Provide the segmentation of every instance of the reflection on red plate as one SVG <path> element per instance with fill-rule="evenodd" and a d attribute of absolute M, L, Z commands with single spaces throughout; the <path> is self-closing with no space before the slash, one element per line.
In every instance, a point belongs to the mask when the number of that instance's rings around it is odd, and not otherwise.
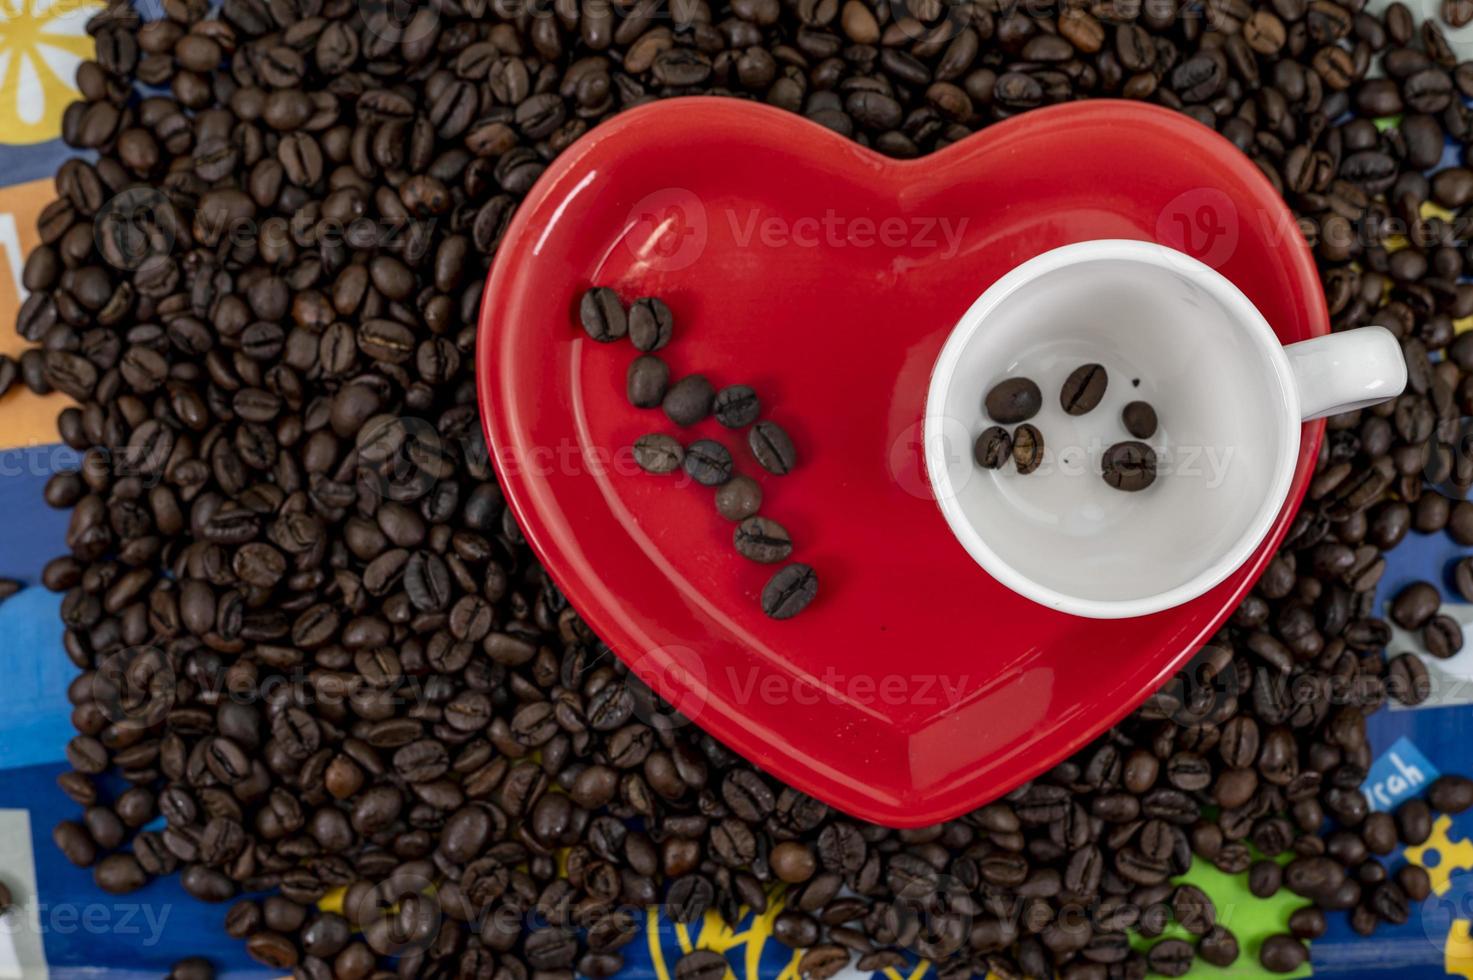
<path fill-rule="evenodd" d="M 1003 589 L 969 559 L 928 494 L 919 431 L 931 364 L 959 315 L 1000 275 L 1032 255 L 1094 237 L 1160 240 L 1211 263 L 1243 289 L 1288 343 L 1327 332 L 1327 315 L 1313 263 L 1288 211 L 1253 165 L 1205 126 L 1162 109 L 1122 102 L 1083 102 L 1025 114 L 924 159 L 897 163 L 793 115 L 743 101 L 689 98 L 643 106 L 600 126 L 556 160 L 522 205 L 503 240 L 485 293 L 477 358 L 481 404 L 492 453 L 519 524 L 557 583 L 600 636 L 652 687 L 731 747 L 782 779 L 851 814 L 897 827 L 928 824 L 967 811 L 1056 763 L 1121 717 L 1169 677 L 1231 611 L 1282 536 L 1306 485 L 1323 426 L 1308 424 L 1289 504 L 1252 560 L 1212 593 L 1177 609 L 1134 620 L 1090 621 L 1048 610 Z M 820 597 L 796 619 L 777 623 L 762 616 L 757 596 L 773 569 L 738 557 L 708 489 L 638 472 L 626 449 L 641 433 L 673 430 L 660 412 L 631 409 L 623 392 L 632 345 L 591 343 L 577 325 L 577 298 L 591 284 L 614 286 L 625 300 L 658 294 L 675 312 L 676 340 L 661 353 L 677 376 L 701 371 L 717 385 L 749 382 L 798 447 L 802 463 L 789 477 L 763 476 L 740 437 L 708 421 L 683 437 L 719 437 L 766 492 L 763 511 L 792 531 L 797 559 L 818 570 Z"/>

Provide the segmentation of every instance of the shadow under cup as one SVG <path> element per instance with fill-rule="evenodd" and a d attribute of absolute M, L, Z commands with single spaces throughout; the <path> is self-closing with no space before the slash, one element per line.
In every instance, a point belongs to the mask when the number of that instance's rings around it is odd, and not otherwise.
<path fill-rule="evenodd" d="M 1298 403 L 1278 340 L 1251 302 L 1220 275 L 1162 250 L 1145 258 L 1100 257 L 1064 260 L 1031 273 L 1027 263 L 1000 281 L 963 318 L 937 367 L 927 414 L 945 417 L 949 443 L 966 437 L 966 447 L 946 446 L 945 476 L 933 479 L 954 532 L 978 561 L 1007 586 L 1046 604 L 1098 617 L 1140 615 L 1186 601 L 1220 581 L 1246 559 L 1268 529 L 1289 488 L 1299 436 Z M 1035 473 L 1020 476 L 1012 462 L 999 470 L 982 470 L 972 461 L 972 440 L 990 424 L 981 403 L 992 386 L 1012 375 L 1032 378 L 1042 390 L 1043 409 L 1031 420 L 1045 440 L 1045 461 Z M 1102 480 L 1102 456 L 1112 444 L 1135 438 L 1123 427 L 1122 408 L 1137 398 L 1155 407 L 1160 427 L 1146 442 L 1158 453 L 1156 482 L 1139 493 L 1116 490 Z M 1101 404 L 1085 415 L 1069 416 L 1059 403 L 1062 384 L 1075 367 L 1092 362 L 1105 366 L 1109 382 Z"/>

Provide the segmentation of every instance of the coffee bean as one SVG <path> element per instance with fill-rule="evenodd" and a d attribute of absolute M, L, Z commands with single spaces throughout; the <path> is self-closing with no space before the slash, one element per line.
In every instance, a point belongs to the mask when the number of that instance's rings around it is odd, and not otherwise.
<path fill-rule="evenodd" d="M 721 516 L 730 521 L 743 521 L 758 512 L 763 498 L 761 487 L 748 476 L 736 475 L 718 488 L 715 495 L 716 509 Z"/>
<path fill-rule="evenodd" d="M 1282 882 L 1282 872 L 1280 867 L 1276 862 L 1268 860 L 1255 861 L 1250 868 L 1248 885 L 1249 889 L 1257 898 L 1269 898 L 1279 890 Z"/>
<path fill-rule="evenodd" d="M 1085 414 L 1094 409 L 1102 399 L 1108 383 L 1107 371 L 1100 365 L 1091 363 L 1080 366 L 1070 373 L 1061 388 L 1060 403 L 1066 413 L 1075 416 Z"/>
<path fill-rule="evenodd" d="M 978 437 L 974 445 L 974 458 L 977 464 L 986 469 L 1000 469 L 1012 456 L 1012 441 L 1006 430 L 1000 426 L 991 426 L 984 430 Z"/>
<path fill-rule="evenodd" d="M 731 478 L 733 463 L 729 451 L 719 443 L 709 439 L 699 439 L 686 447 L 681 465 L 686 473 L 698 483 L 704 486 L 719 486 Z"/>
<path fill-rule="evenodd" d="M 645 354 L 632 361 L 628 369 L 626 384 L 627 398 L 631 405 L 641 408 L 652 408 L 661 406 L 667 394 L 670 374 L 668 366 L 661 360 L 653 355 Z"/>
<path fill-rule="evenodd" d="M 741 522 L 736 528 L 734 534 L 734 545 L 739 554 L 751 560 L 762 563 L 775 563 L 785 560 L 792 553 L 792 543 L 788 532 L 776 522 L 768 518 L 753 516 Z"/>
<path fill-rule="evenodd" d="M 167 980 L 214 980 L 215 972 L 211 963 L 203 957 L 188 957 L 174 963 L 171 968 Z"/>
<path fill-rule="evenodd" d="M 1025 377 L 1014 377 L 1002 381 L 989 390 L 984 400 L 985 411 L 990 419 L 1002 425 L 1014 425 L 1031 419 L 1042 406 L 1041 393 L 1036 383 Z"/>
<path fill-rule="evenodd" d="M 1430 876 L 1426 870 L 1416 865 L 1406 864 L 1397 870 L 1395 881 L 1408 899 L 1413 902 L 1421 902 L 1426 900 L 1430 895 L 1432 891 Z"/>
<path fill-rule="evenodd" d="M 1292 913 L 1289 919 L 1289 925 L 1290 931 L 1295 938 L 1306 940 L 1321 938 L 1327 929 L 1327 923 L 1324 911 L 1311 906 L 1299 909 Z"/>
<path fill-rule="evenodd" d="M 828 980 L 849 965 L 850 953 L 837 945 L 825 944 L 812 947 L 804 952 L 798 961 L 798 976 L 804 980 Z"/>
<path fill-rule="evenodd" d="M 1102 469 L 1104 480 L 1109 486 L 1122 491 L 1139 491 L 1147 488 L 1155 481 L 1157 464 L 1155 452 L 1146 444 L 1136 441 L 1128 441 L 1114 444 L 1104 454 Z"/>
<path fill-rule="evenodd" d="M 92 838 L 81 825 L 73 821 L 61 821 L 53 830 L 53 841 L 68 861 L 79 867 L 89 867 L 96 861 L 97 848 Z"/>
<path fill-rule="evenodd" d="M 763 610 L 770 618 L 782 620 L 790 618 L 802 611 L 813 601 L 818 589 L 818 579 L 812 568 L 802 563 L 794 563 L 785 566 L 774 574 L 763 589 L 761 600 Z"/>
<path fill-rule="evenodd" d="M 684 427 L 695 425 L 710 415 L 715 397 L 714 388 L 703 375 L 690 375 L 678 381 L 670 387 L 663 400 L 662 407 L 666 415 L 674 424 Z"/>
<path fill-rule="evenodd" d="M 624 337 L 628 329 L 627 317 L 624 308 L 613 290 L 607 287 L 595 287 L 585 292 L 580 299 L 579 318 L 584 330 L 590 338 L 600 343 L 609 343 Z"/>
<path fill-rule="evenodd" d="M 647 472 L 655 474 L 665 474 L 672 473 L 681 468 L 685 457 L 685 450 L 675 438 L 666 434 L 652 433 L 639 437 L 634 444 L 634 457 L 637 464 Z"/>
<path fill-rule="evenodd" d="M 147 883 L 147 877 L 134 855 L 125 852 L 111 854 L 101 859 L 93 868 L 94 881 L 101 890 L 110 894 L 124 894 L 137 890 Z"/>
<path fill-rule="evenodd" d="M 797 884 L 809 880 L 818 868 L 813 850 L 806 844 L 795 841 L 785 841 L 775 847 L 769 857 L 769 863 L 775 875 L 781 880 L 790 884 Z"/>
<path fill-rule="evenodd" d="M 748 445 L 760 465 L 767 471 L 776 475 L 787 475 L 796 466 L 796 454 L 791 440 L 785 431 L 775 423 L 767 420 L 756 422 L 748 432 Z"/>
<path fill-rule="evenodd" d="M 1389 612 L 1392 619 L 1404 629 L 1413 631 L 1421 629 L 1439 610 L 1441 603 L 1440 597 L 1435 587 L 1427 582 L 1416 582 L 1401 590 L 1391 602 Z"/>
<path fill-rule="evenodd" d="M 629 337 L 635 348 L 646 353 L 659 350 L 669 344 L 673 334 L 673 315 L 664 302 L 657 298 L 643 297 L 635 300 L 629 308 L 627 320 Z"/>
<path fill-rule="evenodd" d="M 1044 444 L 1042 434 L 1030 423 L 1024 423 L 1015 430 L 1011 438 L 1012 456 L 1017 472 L 1024 475 L 1034 472 L 1044 460 Z"/>
<path fill-rule="evenodd" d="M 729 968 L 726 960 L 721 954 L 708 950 L 698 950 L 682 956 L 677 962 L 674 973 L 677 980 L 722 980 Z"/>
<path fill-rule="evenodd" d="M 1239 944 L 1234 934 L 1222 925 L 1216 925 L 1204 935 L 1197 945 L 1196 954 L 1208 964 L 1219 967 L 1227 967 L 1236 961 L 1239 955 Z"/>
<path fill-rule="evenodd" d="M 1388 695 L 1403 704 L 1411 706 L 1423 703 L 1431 694 L 1431 678 L 1425 665 L 1415 654 L 1403 653 L 1392 659 L 1387 666 L 1385 686 Z"/>
<path fill-rule="evenodd" d="M 1397 829 L 1392 815 L 1385 812 L 1376 812 L 1368 815 L 1361 827 L 1361 835 L 1370 853 L 1383 856 L 1390 854 L 1397 844 Z"/>
<path fill-rule="evenodd" d="M 1394 815 L 1400 841 L 1409 846 L 1416 846 L 1424 843 L 1431 836 L 1432 816 L 1428 804 L 1423 800 L 1414 798 L 1403 802 L 1397 809 Z"/>
<path fill-rule="evenodd" d="M 1455 586 L 1459 594 L 1465 601 L 1473 602 L 1473 558 L 1462 558 L 1454 565 L 1453 578 Z"/>
<path fill-rule="evenodd" d="M 1458 621 L 1444 614 L 1439 614 L 1428 620 L 1423 628 L 1423 643 L 1428 653 L 1439 659 L 1447 659 L 1458 653 L 1463 647 L 1463 629 Z"/>
<path fill-rule="evenodd" d="M 779 914 L 773 921 L 773 938 L 784 945 L 797 949 L 812 947 L 816 944 L 820 935 L 818 924 L 809 916 L 794 911 L 786 911 Z"/>
<path fill-rule="evenodd" d="M 1456 814 L 1473 807 L 1473 780 L 1457 774 L 1444 774 L 1433 781 L 1427 792 L 1427 799 L 1433 809 L 1441 813 Z"/>
<path fill-rule="evenodd" d="M 1308 958 L 1308 952 L 1301 941 L 1287 934 L 1275 934 L 1264 940 L 1260 949 L 1259 960 L 1262 966 L 1271 973 L 1288 973 L 1297 970 Z"/>
<path fill-rule="evenodd" d="M 1147 953 L 1147 960 L 1151 971 L 1162 976 L 1171 977 L 1182 977 L 1190 970 L 1195 954 L 1193 947 L 1187 942 L 1177 939 L 1166 939 L 1155 943 Z"/>
<path fill-rule="evenodd" d="M 732 385 L 717 391 L 713 405 L 713 412 L 718 422 L 727 428 L 736 429 L 744 428 L 757 420 L 760 408 L 756 393 L 747 385 Z"/>
<path fill-rule="evenodd" d="M 1143 401 L 1132 401 L 1127 404 L 1122 411 L 1122 422 L 1127 431 L 1137 439 L 1149 439 L 1155 434 L 1158 425 L 1157 418 L 1154 408 L 1148 403 Z"/>

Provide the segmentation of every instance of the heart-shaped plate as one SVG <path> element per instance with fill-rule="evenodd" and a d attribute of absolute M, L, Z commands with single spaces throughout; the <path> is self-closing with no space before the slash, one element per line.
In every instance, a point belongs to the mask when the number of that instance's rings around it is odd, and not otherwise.
<path fill-rule="evenodd" d="M 1323 424 L 1306 425 L 1290 500 L 1254 557 L 1205 597 L 1150 617 L 1100 622 L 1051 611 L 1005 589 L 975 564 L 951 534 L 928 489 L 920 437 L 927 378 L 950 329 L 982 291 L 1016 264 L 1057 246 L 1100 237 L 1163 241 L 1218 268 L 1254 301 L 1287 344 L 1327 332 L 1327 312 L 1310 253 L 1286 207 L 1252 163 L 1206 126 L 1161 108 L 1105 100 L 1028 112 L 918 161 L 890 160 L 795 115 L 739 100 L 687 97 L 639 107 L 598 127 L 550 164 L 505 231 L 483 300 L 477 358 L 481 407 L 493 458 L 520 527 L 558 585 L 601 638 L 681 713 L 766 770 L 847 813 L 895 827 L 926 825 L 965 812 L 1053 765 L 1110 726 L 1166 681 L 1230 613 L 1280 541 L 1307 484 Z M 699 371 L 717 385 L 752 384 L 768 416 L 790 432 L 801 462 L 787 477 L 765 475 L 742 438 L 711 421 L 681 433 L 658 411 L 631 408 L 624 392 L 632 345 L 593 343 L 578 326 L 577 301 L 590 285 L 610 285 L 625 299 L 661 296 L 675 314 L 675 339 L 660 353 L 677 377 Z M 740 557 L 706 487 L 638 471 L 628 447 L 651 430 L 720 439 L 764 489 L 762 511 L 792 532 L 795 560 L 813 565 L 821 582 L 817 600 L 795 619 L 765 618 L 758 597 L 773 568 Z"/>

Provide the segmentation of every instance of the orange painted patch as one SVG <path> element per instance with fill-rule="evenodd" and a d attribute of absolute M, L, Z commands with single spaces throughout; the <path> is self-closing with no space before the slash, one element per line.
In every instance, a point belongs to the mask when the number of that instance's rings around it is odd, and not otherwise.
<path fill-rule="evenodd" d="M 50 178 L 36 181 L 0 188 L 0 352 L 16 358 L 30 345 L 15 332 L 14 326 L 22 298 L 21 274 L 26 254 L 37 244 L 36 220 L 42 209 L 56 197 L 54 185 Z M 58 412 L 69 404 L 69 399 L 59 394 L 37 397 L 17 381 L 11 392 L 0 401 L 0 449 L 58 442 L 55 420 Z"/>

